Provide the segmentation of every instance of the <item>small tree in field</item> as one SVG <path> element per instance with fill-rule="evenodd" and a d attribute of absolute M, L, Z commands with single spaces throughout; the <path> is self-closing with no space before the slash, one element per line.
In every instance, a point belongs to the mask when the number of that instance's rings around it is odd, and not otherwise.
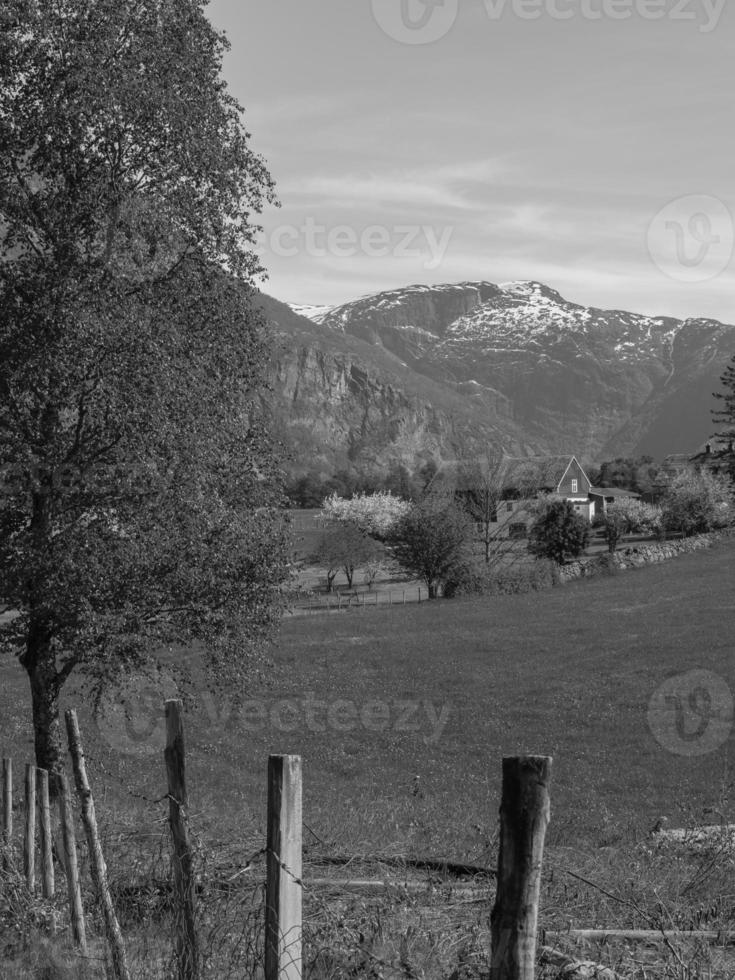
<path fill-rule="evenodd" d="M 489 565 L 498 546 L 498 513 L 503 499 L 505 471 L 504 460 L 500 453 L 461 462 L 458 472 L 458 495 L 463 506 L 479 530 L 484 552 L 485 563 Z"/>
<path fill-rule="evenodd" d="M 383 552 L 381 546 L 363 533 L 356 525 L 345 523 L 327 528 L 323 533 L 313 557 L 315 562 L 325 567 L 326 571 L 327 593 L 332 591 L 334 580 L 340 569 L 344 571 L 349 587 L 352 588 L 354 575 L 357 568 L 374 560 Z"/>
<path fill-rule="evenodd" d="M 589 525 L 586 519 L 576 512 L 571 502 L 566 500 L 554 500 L 541 510 L 530 530 L 528 548 L 533 555 L 540 558 L 549 558 L 560 564 L 577 557 L 585 550 L 589 536 Z"/>
<path fill-rule="evenodd" d="M 624 515 L 615 511 L 611 506 L 604 515 L 602 519 L 602 526 L 605 539 L 608 546 L 608 550 L 611 554 L 615 552 L 619 540 L 627 530 L 627 521 Z"/>
<path fill-rule="evenodd" d="M 414 506 L 398 525 L 392 537 L 394 555 L 403 567 L 425 581 L 430 599 L 437 598 L 442 584 L 448 580 L 466 560 L 467 548 L 472 536 L 473 525 L 468 515 L 449 498 L 428 496 Z"/>

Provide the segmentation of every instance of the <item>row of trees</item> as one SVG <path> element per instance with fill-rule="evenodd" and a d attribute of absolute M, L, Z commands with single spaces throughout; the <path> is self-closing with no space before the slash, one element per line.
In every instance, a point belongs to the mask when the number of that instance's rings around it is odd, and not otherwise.
<path fill-rule="evenodd" d="M 429 493 L 413 505 L 384 491 L 375 495 L 361 494 L 347 500 L 333 496 L 326 501 L 321 515 L 327 526 L 313 559 L 327 569 L 327 587 L 330 592 L 337 572 L 343 569 L 351 588 L 356 567 L 365 567 L 369 586 L 386 559 L 386 542 L 392 559 L 425 582 L 431 599 L 437 597 L 444 586 L 466 579 L 475 560 L 472 553 L 480 532 L 486 566 L 490 557 L 500 560 L 501 552 L 488 552 L 483 533 L 484 523 L 476 523 L 478 501 L 463 494 L 457 498 L 450 494 Z M 611 553 L 625 534 L 701 533 L 725 526 L 733 521 L 733 489 L 729 481 L 706 472 L 681 474 L 671 481 L 660 507 L 626 497 L 609 506 L 599 521 Z M 589 543 L 590 524 L 569 501 L 541 496 L 524 502 L 523 508 L 531 518 L 527 548 L 531 555 L 561 564 L 582 554 Z"/>

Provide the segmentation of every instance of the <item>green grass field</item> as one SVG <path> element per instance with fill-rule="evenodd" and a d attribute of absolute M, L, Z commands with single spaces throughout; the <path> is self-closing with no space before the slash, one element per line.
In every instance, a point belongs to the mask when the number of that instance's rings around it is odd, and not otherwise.
<path fill-rule="evenodd" d="M 732 929 L 731 851 L 718 847 L 701 855 L 656 848 L 648 832 L 661 814 L 674 826 L 735 821 L 732 698 L 735 682 L 732 642 L 735 606 L 732 541 L 655 566 L 536 593 L 291 618 L 285 624 L 266 674 L 239 703 L 199 686 L 185 716 L 190 815 L 198 866 L 217 879 L 236 873 L 240 891 L 201 902 L 200 931 L 209 954 L 209 977 L 259 976 L 249 947 L 258 930 L 241 919 L 263 865 L 254 855 L 265 843 L 265 765 L 269 752 L 300 753 L 304 764 L 306 948 L 313 980 L 369 975 L 402 978 L 487 977 L 491 887 L 479 904 L 465 904 L 440 886 L 415 899 L 396 889 L 369 897 L 326 896 L 308 883 L 328 872 L 319 855 L 341 853 L 366 857 L 352 867 L 383 876 L 392 872 L 368 858 L 395 854 L 463 860 L 495 866 L 501 756 L 529 752 L 553 755 L 552 819 L 547 840 L 540 914 L 543 929 L 583 926 Z M 169 850 L 161 701 L 173 688 L 131 678 L 128 719 L 114 696 L 95 721 L 78 686 L 69 686 L 63 705 L 79 707 L 89 771 L 113 887 L 167 876 Z M 590 945 L 585 953 L 627 976 L 731 980 L 735 965 L 723 950 L 685 942 L 644 949 L 621 940 Z M 0 679 L 0 753 L 14 758 L 19 812 L 23 763 L 33 757 L 27 683 L 16 664 L 4 662 Z M 7 977 L 76 976 L 76 966 L 45 974 L 48 963 L 75 962 L 63 936 L 54 944 L 30 917 L 18 936 L 7 932 Z M 143 921 L 126 905 L 122 917 L 136 980 L 165 977 L 170 919 Z M 573 954 L 579 947 L 563 935 L 554 941 Z M 196 666 L 196 652 L 171 652 Z M 558 976 L 553 968 L 542 968 L 539 980 Z M 251 854 L 255 863 L 246 874 L 240 870 Z M 102 968 L 83 974 L 96 980 Z"/>
<path fill-rule="evenodd" d="M 233 836 L 236 827 L 257 833 L 264 823 L 265 769 L 268 752 L 301 753 L 305 770 L 305 820 L 319 837 L 374 851 L 397 849 L 458 858 L 481 856 L 497 820 L 501 756 L 528 752 L 554 755 L 552 842 L 567 846 L 593 846 L 623 832 L 642 834 L 664 813 L 675 827 L 708 808 L 726 809 L 735 823 L 731 800 L 734 736 L 715 738 L 717 704 L 684 716 L 684 729 L 677 735 L 675 707 L 658 714 L 655 726 L 664 742 L 687 753 L 697 750 L 696 725 L 717 745 L 703 756 L 667 750 L 651 733 L 648 717 L 649 700 L 666 680 L 694 669 L 706 669 L 719 677 L 720 695 L 735 690 L 733 544 L 727 544 L 652 567 L 527 595 L 448 601 L 375 611 L 370 609 L 288 620 L 272 653 L 273 665 L 240 706 L 221 696 L 204 696 L 188 707 L 187 728 L 190 789 L 195 817 L 204 832 Z M 78 704 L 89 746 L 91 777 L 118 814 L 138 805 L 134 793 L 156 798 L 164 791 L 158 694 L 147 686 L 133 702 L 133 729 L 127 729 L 122 710 L 111 701 L 98 727 L 71 686 L 64 704 Z M 17 665 L 2 664 L 1 721 L 2 752 L 20 763 L 32 757 L 27 683 Z"/>

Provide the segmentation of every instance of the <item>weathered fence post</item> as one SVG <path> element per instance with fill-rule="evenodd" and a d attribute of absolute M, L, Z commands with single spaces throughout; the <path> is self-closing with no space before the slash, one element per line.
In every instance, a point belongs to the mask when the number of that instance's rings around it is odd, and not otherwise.
<path fill-rule="evenodd" d="M 11 865 L 10 850 L 12 841 L 13 823 L 13 815 L 12 811 L 13 803 L 12 759 L 8 758 L 2 759 L 3 805 L 3 842 L 5 850 L 3 865 L 6 869 Z"/>
<path fill-rule="evenodd" d="M 71 803 L 71 797 L 67 780 L 65 774 L 59 774 L 59 805 L 62 835 L 63 859 L 67 881 L 67 886 L 72 932 L 74 940 L 82 952 L 86 953 L 87 949 L 85 924 L 78 867 L 76 840 Z"/>
<path fill-rule="evenodd" d="M 167 772 L 170 822 L 173 844 L 173 870 L 174 890 L 177 913 L 177 959 L 179 980 L 195 980 L 199 972 L 199 959 L 195 920 L 195 883 L 193 869 L 193 855 L 188 833 L 188 799 L 185 776 L 185 749 L 183 719 L 183 702 L 177 698 L 165 701 L 166 743 L 164 754 Z"/>
<path fill-rule="evenodd" d="M 533 980 L 536 945 L 536 935 L 544 840 L 550 812 L 549 789 L 552 759 L 542 755 L 503 758 L 502 801 L 500 811 L 501 821 L 496 899 L 491 915 L 492 948 L 490 980 Z"/>
<path fill-rule="evenodd" d="M 268 765 L 267 866 L 265 956 L 265 980 L 302 980 L 302 780 L 301 757 L 293 755 L 270 755 Z"/>
<path fill-rule="evenodd" d="M 69 708 L 65 713 L 65 717 L 70 755 L 71 755 L 77 792 L 81 803 L 82 819 L 88 844 L 90 860 L 90 869 L 102 908 L 107 938 L 111 953 L 113 974 L 116 980 L 130 980 L 123 939 L 112 901 L 107 878 L 107 871 L 98 831 L 93 797 L 87 775 L 79 727 L 76 712 Z"/>
<path fill-rule="evenodd" d="M 36 770 L 35 765 L 28 763 L 25 768 L 24 830 L 24 847 L 23 851 L 24 865 L 24 874 L 29 891 L 33 892 L 35 888 L 35 859 L 36 815 Z"/>
<path fill-rule="evenodd" d="M 49 790 L 49 775 L 46 769 L 37 769 L 40 842 L 42 873 L 42 894 L 44 898 L 53 898 L 55 890 L 55 881 L 53 859 L 53 844 L 51 826 L 51 816 Z"/>

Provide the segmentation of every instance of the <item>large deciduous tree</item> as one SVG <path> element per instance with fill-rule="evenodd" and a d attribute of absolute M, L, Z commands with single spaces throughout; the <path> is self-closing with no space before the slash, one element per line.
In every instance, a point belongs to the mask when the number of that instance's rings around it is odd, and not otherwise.
<path fill-rule="evenodd" d="M 280 588 L 286 573 L 278 471 L 257 397 L 267 350 L 263 326 L 252 304 L 257 264 L 251 218 L 272 195 L 272 182 L 263 161 L 251 151 L 239 108 L 221 81 L 221 62 L 228 43 L 207 21 L 201 0 L 5 0 L 0 15 L 0 596 L 18 615 L 0 627 L 1 649 L 18 657 L 30 680 L 37 765 L 60 771 L 59 692 L 72 671 L 80 667 L 97 687 L 144 660 L 165 641 L 201 639 L 222 674 L 242 676 L 247 650 L 270 633 L 278 619 Z"/>

